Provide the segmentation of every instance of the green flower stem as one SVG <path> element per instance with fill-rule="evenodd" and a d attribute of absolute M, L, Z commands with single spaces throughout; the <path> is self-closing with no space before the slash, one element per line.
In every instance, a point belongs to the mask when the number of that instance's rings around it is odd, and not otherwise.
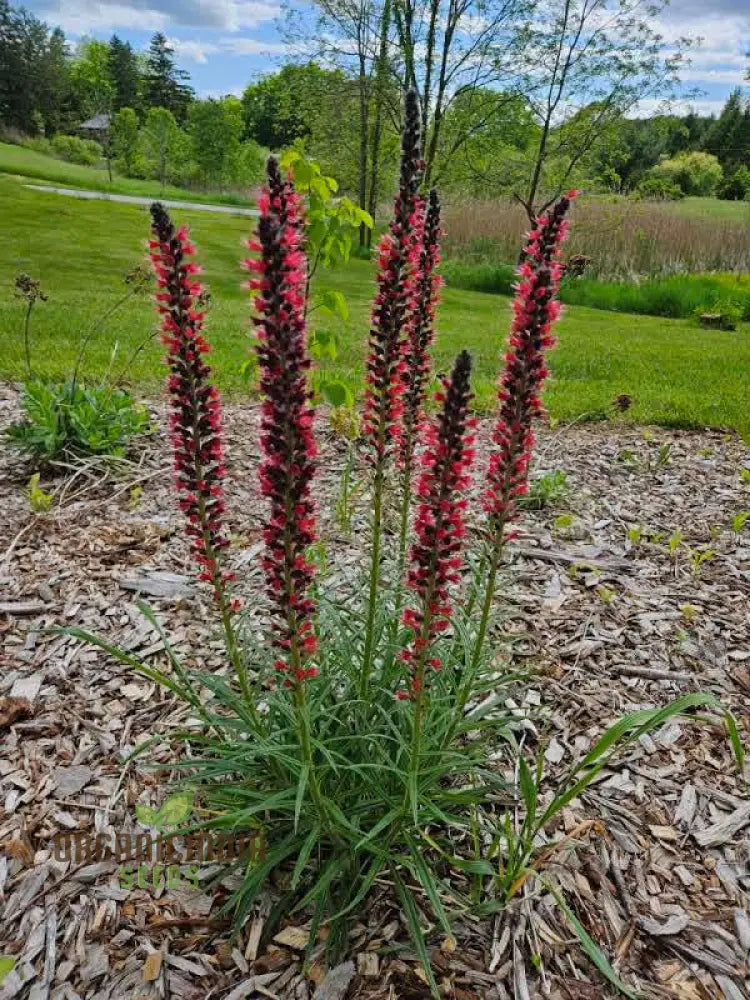
<path fill-rule="evenodd" d="M 403 579 L 405 571 L 409 531 L 409 519 L 411 508 L 411 500 L 413 453 L 410 446 L 405 457 L 401 480 L 402 488 L 398 555 L 394 599 L 394 617 L 391 629 L 391 637 L 394 644 L 397 635 L 402 607 L 403 589 Z"/>
<path fill-rule="evenodd" d="M 365 700 L 369 689 L 369 678 L 373 655 L 375 617 L 378 587 L 380 576 L 380 557 L 382 526 L 382 499 L 384 484 L 384 460 L 380 458 L 375 468 L 373 499 L 373 533 L 368 602 L 368 610 L 365 634 L 365 640 L 359 688 L 360 699 Z"/>
<path fill-rule="evenodd" d="M 471 693 L 475 674 L 480 661 L 484 644 L 495 591 L 497 574 L 502 560 L 505 544 L 504 532 L 505 520 L 497 528 L 493 545 L 489 555 L 489 562 L 479 626 L 465 682 L 459 689 L 454 706 L 453 721 L 446 734 L 445 745 L 449 744 L 453 738 L 457 728 L 463 719 L 464 710 Z M 479 588 L 475 586 L 469 609 L 470 614 L 479 596 Z M 487 563 L 487 558 L 483 557 L 480 565 L 482 570 Z"/>

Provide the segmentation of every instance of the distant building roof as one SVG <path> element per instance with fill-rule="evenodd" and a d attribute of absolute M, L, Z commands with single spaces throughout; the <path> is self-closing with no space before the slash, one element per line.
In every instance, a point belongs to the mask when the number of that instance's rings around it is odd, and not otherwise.
<path fill-rule="evenodd" d="M 111 122 L 111 116 L 105 112 L 94 116 L 78 126 L 78 130 L 99 131 L 105 131 L 109 129 Z"/>

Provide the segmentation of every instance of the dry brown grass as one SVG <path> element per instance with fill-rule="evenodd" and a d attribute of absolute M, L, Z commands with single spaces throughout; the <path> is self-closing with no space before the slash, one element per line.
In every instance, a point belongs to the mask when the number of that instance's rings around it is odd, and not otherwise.
<path fill-rule="evenodd" d="M 572 230 L 568 249 L 570 254 L 584 254 L 592 259 L 591 273 L 608 277 L 652 276 L 681 272 L 750 271 L 750 208 L 738 203 L 736 220 L 693 216 L 683 211 L 679 205 L 664 203 L 583 199 L 574 205 Z M 528 224 L 525 214 L 518 204 L 507 200 L 484 201 L 466 200 L 446 205 L 446 254 L 468 262 L 512 263 L 516 259 L 521 238 Z"/>

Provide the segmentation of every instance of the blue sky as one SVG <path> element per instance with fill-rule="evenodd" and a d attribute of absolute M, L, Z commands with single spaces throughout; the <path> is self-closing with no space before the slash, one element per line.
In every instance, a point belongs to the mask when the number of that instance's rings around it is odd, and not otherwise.
<path fill-rule="evenodd" d="M 175 48 L 180 66 L 188 71 L 199 96 L 213 96 L 228 93 L 240 94 L 248 81 L 278 66 L 286 49 L 276 26 L 282 10 L 276 0 L 26 0 L 26 6 L 51 25 L 60 25 L 72 41 L 87 35 L 107 40 L 114 32 L 138 49 L 145 49 L 153 32 L 163 30 Z M 658 25 L 667 40 L 683 35 L 700 36 L 703 44 L 694 52 L 692 65 L 683 73 L 685 91 L 698 88 L 704 93 L 689 103 L 702 112 L 717 112 L 733 88 L 742 85 L 748 62 L 745 54 L 750 47 L 750 10 L 747 0 L 674 0 Z M 647 102 L 642 111 L 648 113 L 655 108 Z"/>

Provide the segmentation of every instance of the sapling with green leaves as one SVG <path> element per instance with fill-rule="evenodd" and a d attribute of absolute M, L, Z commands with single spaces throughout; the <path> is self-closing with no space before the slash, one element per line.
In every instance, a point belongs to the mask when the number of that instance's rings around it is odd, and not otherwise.
<path fill-rule="evenodd" d="M 348 260 L 352 249 L 354 236 L 363 227 L 371 231 L 374 223 L 371 215 L 346 197 L 338 195 L 339 184 L 334 178 L 324 174 L 318 162 L 296 147 L 291 147 L 281 155 L 280 169 L 292 177 L 296 190 L 305 198 L 305 228 L 303 242 L 307 263 L 307 275 L 305 285 L 305 313 L 321 310 L 344 320 L 348 319 L 349 311 L 345 296 L 340 291 L 313 281 L 320 266 L 331 268 Z"/>

